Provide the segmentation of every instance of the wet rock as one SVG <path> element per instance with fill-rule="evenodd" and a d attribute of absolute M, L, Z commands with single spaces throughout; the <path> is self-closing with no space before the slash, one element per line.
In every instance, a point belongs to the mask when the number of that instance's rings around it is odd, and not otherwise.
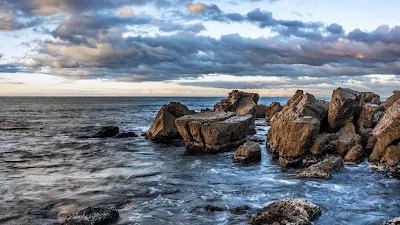
<path fill-rule="evenodd" d="M 253 119 L 252 115 L 240 116 L 235 116 L 235 113 L 231 112 L 218 111 L 216 112 L 205 112 L 193 115 L 184 116 L 176 120 L 176 126 L 181 136 L 183 137 L 188 151 L 196 151 L 217 152 L 229 150 L 241 145 L 246 141 L 246 137 L 249 131 L 249 127 L 253 124 Z"/>
<path fill-rule="evenodd" d="M 111 224 L 115 222 L 119 219 L 119 215 L 117 210 L 112 208 L 106 208 L 90 207 L 90 206 L 77 213 L 71 215 L 67 217 L 67 219 L 61 224 L 64 225 L 106 225 Z"/>
<path fill-rule="evenodd" d="M 340 155 L 345 156 L 347 153 L 353 146 L 361 144 L 361 140 L 362 140 L 361 136 L 357 134 L 354 126 L 352 122 L 347 122 L 343 128 L 342 127 L 338 133 L 337 132 L 338 138 L 338 143 L 336 148 L 336 152 Z"/>
<path fill-rule="evenodd" d="M 256 118 L 265 118 L 266 114 L 266 112 L 267 106 L 262 104 L 258 104 L 260 105 L 256 105 Z"/>
<path fill-rule="evenodd" d="M 306 225 L 311 224 L 314 219 L 322 213 L 320 207 L 304 199 L 286 199 L 284 200 L 280 200 L 273 203 L 264 208 L 253 217 L 251 221 L 251 225 L 263 225 L 267 224 L 280 225 L 287 225 L 291 224 L 296 225 Z"/>
<path fill-rule="evenodd" d="M 390 146 L 386 149 L 385 154 L 381 160 L 380 163 L 387 166 L 392 167 L 393 167 L 399 164 L 400 160 L 400 144 L 397 146 Z"/>
<path fill-rule="evenodd" d="M 265 142 L 265 140 L 260 138 L 256 136 L 247 136 L 247 141 L 260 143 Z"/>
<path fill-rule="evenodd" d="M 360 115 L 359 116 L 357 122 L 358 126 L 362 128 L 371 128 L 375 127 L 379 120 L 379 119 L 383 112 L 383 107 L 379 106 L 381 105 L 373 104 L 366 104 L 362 106 Z"/>
<path fill-rule="evenodd" d="M 261 161 L 261 149 L 258 143 L 254 142 L 246 142 L 246 143 L 240 146 L 236 151 L 233 158 L 233 162 L 238 163 L 247 163 L 256 162 L 254 163 Z"/>
<path fill-rule="evenodd" d="M 201 109 L 201 112 L 206 112 L 213 111 L 211 109 L 207 108 L 203 109 Z"/>
<path fill-rule="evenodd" d="M 158 142 L 167 143 L 172 141 L 175 139 L 180 139 L 181 137 L 178 130 L 175 125 L 175 120 L 180 117 L 196 113 L 192 110 L 190 110 L 185 106 L 178 102 L 171 102 L 168 104 L 163 106 L 158 113 L 155 118 L 153 123 L 148 131 L 145 136 L 147 140 Z"/>
<path fill-rule="evenodd" d="M 302 159 L 301 166 L 304 168 L 306 168 L 310 166 L 318 163 L 322 161 L 326 158 L 330 156 L 328 155 L 321 154 L 319 155 L 309 154 L 304 158 Z"/>
<path fill-rule="evenodd" d="M 218 212 L 223 211 L 226 209 L 224 208 L 219 206 L 211 205 L 207 205 L 203 206 L 199 206 L 193 209 L 191 212 Z"/>
<path fill-rule="evenodd" d="M 325 152 L 334 150 L 337 143 L 338 135 L 336 134 L 326 133 L 322 133 L 317 136 L 314 141 L 311 148 L 310 147 L 310 152 L 315 155 L 321 154 Z"/>
<path fill-rule="evenodd" d="M 383 102 L 382 101 L 381 106 L 386 110 L 395 102 L 400 99 L 400 91 L 393 91 L 393 95 L 386 99 L 387 100 Z"/>
<path fill-rule="evenodd" d="M 344 166 L 344 162 L 342 158 L 340 157 L 329 157 L 318 163 L 307 168 L 301 172 L 296 175 L 297 178 L 316 178 L 331 179 L 331 176 L 332 172 L 342 170 Z"/>
<path fill-rule="evenodd" d="M 265 117 L 269 119 L 270 120 L 276 113 L 280 112 L 283 108 L 279 102 L 272 102 L 266 109 Z"/>
<path fill-rule="evenodd" d="M 400 217 L 396 217 L 398 218 L 395 218 L 383 224 L 380 225 L 399 225 L 400 223 Z"/>
<path fill-rule="evenodd" d="M 93 136 L 95 138 L 102 138 L 113 137 L 119 133 L 119 128 L 115 126 L 103 126 L 100 131 Z"/>
<path fill-rule="evenodd" d="M 400 141 L 400 98 L 390 106 L 385 112 L 382 118 L 377 125 L 373 130 L 373 134 L 377 139 L 372 152 L 369 158 L 370 162 L 379 162 L 385 154 L 388 146 L 393 145 L 397 145 Z"/>
<path fill-rule="evenodd" d="M 348 120 L 352 120 L 353 116 L 358 112 L 359 108 L 359 102 L 357 99 L 358 92 L 350 89 L 344 88 L 339 88 L 334 90 L 332 96 L 331 101 L 328 106 L 328 122 L 330 127 L 332 131 L 336 131 L 343 127 Z"/>
<path fill-rule="evenodd" d="M 251 208 L 247 205 L 242 205 L 244 206 L 239 206 L 231 209 L 229 210 L 231 214 L 239 215 L 246 214 L 250 209 Z"/>
<path fill-rule="evenodd" d="M 124 133 L 120 133 L 113 137 L 116 138 L 126 138 L 137 137 L 139 136 L 135 134 L 137 133 L 131 132 L 122 132 Z"/>
<path fill-rule="evenodd" d="M 271 126 L 268 132 L 267 139 L 267 149 L 272 153 L 278 154 L 282 161 L 298 161 L 296 158 L 306 155 L 310 148 L 314 138 L 319 134 L 321 122 L 322 118 L 326 118 L 327 112 L 322 103 L 316 100 L 313 95 L 303 93 L 303 91 L 297 91 L 295 95 L 289 100 L 282 110 L 271 119 Z"/>
<path fill-rule="evenodd" d="M 345 164 L 356 164 L 361 162 L 363 158 L 364 154 L 363 146 L 361 145 L 355 145 L 349 150 L 344 159 L 345 160 Z"/>

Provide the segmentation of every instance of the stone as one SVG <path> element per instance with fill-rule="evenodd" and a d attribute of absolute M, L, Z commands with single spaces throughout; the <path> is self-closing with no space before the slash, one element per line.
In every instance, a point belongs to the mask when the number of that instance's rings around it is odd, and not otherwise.
<path fill-rule="evenodd" d="M 396 217 L 398 218 L 395 218 L 383 224 L 380 225 L 399 225 L 400 223 L 400 217 Z"/>
<path fill-rule="evenodd" d="M 180 134 L 183 138 L 186 144 L 187 150 L 192 151 L 219 152 L 229 150 L 239 146 L 246 141 L 246 137 L 249 131 L 249 127 L 253 125 L 253 119 L 252 115 L 241 116 L 237 116 L 232 112 L 217 111 L 215 112 L 204 112 L 192 115 L 184 116 L 176 120 L 176 126 Z"/>
<path fill-rule="evenodd" d="M 388 167 L 393 167 L 399 164 L 400 160 L 400 143 L 399 146 L 393 146 L 393 145 L 386 148 L 385 154 L 382 158 L 380 162 L 383 165 L 390 166 Z"/>
<path fill-rule="evenodd" d="M 315 155 L 321 154 L 325 152 L 334 150 L 336 145 L 336 142 L 333 142 L 338 139 L 338 138 L 337 134 L 327 133 L 320 133 L 315 139 L 310 149 L 310 152 Z"/>
<path fill-rule="evenodd" d="M 321 122 L 327 115 L 326 109 L 321 102 L 315 99 L 314 95 L 306 94 L 299 90 L 286 104 L 282 110 L 271 119 L 270 128 L 267 135 L 267 149 L 272 153 L 278 154 L 285 162 L 294 161 L 298 161 L 295 159 L 290 159 L 304 156 L 308 152 L 315 137 L 319 134 Z"/>
<path fill-rule="evenodd" d="M 266 112 L 265 117 L 269 119 L 270 120 L 276 113 L 280 112 L 283 108 L 279 102 L 273 102 L 266 108 Z"/>
<path fill-rule="evenodd" d="M 267 224 L 278 225 L 307 225 L 311 224 L 313 220 L 321 214 L 321 208 L 305 199 L 285 199 L 274 202 L 260 210 L 252 219 L 250 223 L 253 225 L 263 225 Z"/>
<path fill-rule="evenodd" d="M 360 104 L 360 105 L 367 104 L 373 104 L 380 105 L 380 97 L 379 95 L 372 92 L 359 92 L 357 97 Z"/>
<path fill-rule="evenodd" d="M 108 208 L 90 207 L 90 206 L 78 212 L 67 217 L 67 219 L 61 224 L 64 225 L 105 225 L 109 224 L 114 223 L 119 220 L 119 214 L 117 210 L 112 208 Z"/>
<path fill-rule="evenodd" d="M 379 119 L 382 114 L 383 107 L 379 106 L 381 105 L 373 104 L 364 104 L 361 109 L 361 112 L 357 120 L 357 123 L 359 127 L 364 128 L 371 128 L 375 127 Z"/>
<path fill-rule="evenodd" d="M 220 212 L 226 210 L 222 207 L 213 205 L 207 205 L 203 206 L 199 206 L 193 209 L 191 212 Z"/>
<path fill-rule="evenodd" d="M 250 209 L 251 208 L 247 205 L 242 205 L 244 206 L 239 206 L 231 209 L 229 210 L 231 214 L 239 215 L 246 214 Z"/>
<path fill-rule="evenodd" d="M 175 120 L 180 117 L 196 113 L 192 110 L 190 110 L 185 106 L 178 102 L 171 102 L 168 104 L 163 106 L 158 113 L 155 118 L 153 123 L 148 131 L 145 136 L 147 139 L 155 142 L 168 143 L 176 139 L 180 139 L 181 137 L 178 130 L 175 125 Z"/>
<path fill-rule="evenodd" d="M 385 112 L 383 116 L 379 122 L 373 130 L 373 134 L 377 139 L 372 152 L 369 158 L 370 162 L 379 162 L 385 154 L 388 146 L 393 145 L 397 145 L 400 141 L 400 99 L 399 99 L 391 105 Z"/>
<path fill-rule="evenodd" d="M 113 137 L 116 138 L 125 138 L 138 137 L 138 135 L 136 133 L 132 132 L 124 132 L 120 133 Z"/>
<path fill-rule="evenodd" d="M 93 136 L 95 138 L 102 138 L 113 137 L 119 133 L 119 128 L 115 126 L 103 126 L 100 131 Z"/>
<path fill-rule="evenodd" d="M 387 100 L 383 102 L 382 101 L 381 106 L 386 110 L 395 102 L 399 99 L 400 99 L 400 91 L 393 91 L 393 95 L 386 99 Z"/>
<path fill-rule="evenodd" d="M 227 111 L 234 112 L 240 116 L 249 114 L 253 114 L 255 115 L 256 106 L 258 102 L 259 98 L 259 95 L 255 93 L 248 93 L 236 90 L 232 90 L 234 91 L 230 92 L 227 98 L 222 100 L 214 105 L 214 111 L 222 111 L 229 112 Z"/>
<path fill-rule="evenodd" d="M 320 162 L 316 164 L 312 165 L 296 175 L 297 178 L 314 178 L 331 179 L 332 173 L 333 172 L 342 170 L 344 166 L 344 162 L 342 158 L 340 157 L 329 157 Z"/>
<path fill-rule="evenodd" d="M 345 164 L 356 164 L 361 162 L 363 158 L 364 154 L 363 146 L 361 145 L 355 145 L 349 150 L 344 159 L 345 160 Z"/>
<path fill-rule="evenodd" d="M 339 88 L 334 90 L 332 96 L 331 101 L 328 106 L 328 123 L 332 131 L 336 131 L 343 127 L 348 120 L 352 120 L 354 115 L 356 115 L 359 110 L 359 102 L 357 98 L 359 93 L 353 90 L 345 88 Z"/>
<path fill-rule="evenodd" d="M 258 104 L 260 105 L 256 105 L 256 118 L 265 118 L 266 114 L 266 112 L 267 106 L 262 104 Z"/>
<path fill-rule="evenodd" d="M 367 152 L 371 153 L 377 140 L 375 136 L 371 136 L 368 140 L 366 145 L 365 148 L 366 152 Z"/>
<path fill-rule="evenodd" d="M 344 127 L 343 126 L 337 134 L 338 136 L 338 143 L 336 147 L 336 152 L 340 155 L 344 157 L 347 153 L 353 146 L 361 144 L 361 140 L 362 140 L 361 136 L 357 134 L 354 126 L 352 122 L 347 122 Z"/>
<path fill-rule="evenodd" d="M 372 134 L 372 130 L 374 129 L 370 128 L 366 128 L 360 127 L 358 131 L 358 133 L 361 137 L 361 142 L 363 145 L 367 145 L 367 144 L 369 140 L 373 135 Z"/>
<path fill-rule="evenodd" d="M 253 163 L 260 162 L 261 160 L 261 149 L 258 143 L 254 142 L 246 142 L 246 143 L 240 146 L 236 151 L 233 158 L 233 162 L 238 163 Z"/>

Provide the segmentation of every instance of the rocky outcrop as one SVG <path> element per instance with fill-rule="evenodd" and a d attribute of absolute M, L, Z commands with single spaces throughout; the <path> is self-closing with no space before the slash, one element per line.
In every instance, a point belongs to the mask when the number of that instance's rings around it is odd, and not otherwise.
<path fill-rule="evenodd" d="M 238 163 L 249 163 L 253 162 L 255 163 L 261 161 L 261 149 L 258 143 L 254 142 L 246 142 L 246 143 L 240 146 L 236 151 L 233 158 L 233 162 Z"/>
<path fill-rule="evenodd" d="M 180 134 L 183 138 L 186 144 L 187 150 L 192 151 L 221 152 L 236 147 L 242 144 L 246 141 L 246 136 L 249 131 L 249 127 L 254 123 L 252 115 L 241 116 L 237 116 L 232 112 L 217 111 L 215 112 L 204 112 L 197 114 L 184 116 L 176 120 L 176 126 Z"/>
<path fill-rule="evenodd" d="M 372 152 L 369 158 L 370 162 L 379 162 L 384 157 L 389 146 L 393 145 L 395 146 L 399 144 L 400 140 L 400 98 L 390 106 L 385 112 L 383 116 L 373 131 L 373 135 L 375 136 L 377 140 L 375 144 Z"/>
<path fill-rule="evenodd" d="M 400 99 L 400 91 L 393 91 L 393 95 L 386 99 L 387 100 L 383 102 L 382 101 L 381 106 L 386 110 L 395 102 L 399 99 Z"/>
<path fill-rule="evenodd" d="M 115 223 L 119 218 L 119 214 L 117 210 L 112 208 L 105 208 L 91 207 L 89 206 L 81 211 L 72 215 L 68 216 L 66 220 L 61 224 L 64 225 L 105 225 Z"/>
<path fill-rule="evenodd" d="M 272 102 L 266 109 L 265 117 L 270 120 L 273 116 L 282 110 L 283 108 L 279 102 Z"/>
<path fill-rule="evenodd" d="M 304 170 L 296 175 L 297 178 L 316 178 L 331 179 L 331 176 L 332 172 L 342 170 L 344 166 L 344 162 L 342 158 L 340 157 L 329 157 L 320 162 L 309 167 Z"/>
<path fill-rule="evenodd" d="M 383 165 L 390 166 L 388 167 L 393 167 L 399 164 L 400 160 L 400 144 L 397 146 L 392 145 L 386 148 L 385 154 L 382 158 L 380 162 Z"/>
<path fill-rule="evenodd" d="M 312 154 L 317 155 L 322 154 L 322 153 L 335 150 L 337 143 L 338 135 L 334 133 L 322 133 L 318 135 L 313 142 L 312 147 L 311 145 L 310 151 Z"/>
<path fill-rule="evenodd" d="M 267 106 L 262 104 L 258 104 L 260 105 L 256 105 L 256 118 L 265 118 L 266 114 L 266 112 Z"/>
<path fill-rule="evenodd" d="M 148 131 L 144 137 L 149 140 L 166 143 L 171 142 L 172 140 L 181 138 L 181 137 L 175 125 L 175 120 L 180 117 L 196 113 L 192 110 L 190 110 L 185 106 L 178 102 L 171 102 L 168 104 L 163 106 L 158 113 L 155 118 L 153 123 Z"/>
<path fill-rule="evenodd" d="M 292 162 L 297 161 L 297 158 L 303 156 L 308 152 L 315 137 L 319 134 L 321 122 L 327 115 L 326 109 L 320 101 L 316 100 L 314 96 L 309 94 L 304 94 L 303 91 L 297 91 L 295 95 L 285 104 L 284 108 L 271 119 L 271 126 L 268 132 L 267 139 L 267 149 L 272 153 L 278 154 L 280 159 L 279 162 L 281 166 L 286 166 Z"/>
<path fill-rule="evenodd" d="M 361 136 L 356 133 L 356 131 L 355 127 L 352 122 L 347 122 L 344 127 L 343 126 L 337 134 L 338 138 L 338 142 L 336 148 L 337 155 L 338 154 L 342 156 L 345 156 L 347 153 L 353 146 L 361 144 L 361 140 L 362 140 Z"/>
<path fill-rule="evenodd" d="M 348 151 L 344 159 L 345 160 L 345 164 L 355 164 L 360 163 L 363 158 L 364 154 L 364 150 L 362 145 L 355 145 Z"/>
<path fill-rule="evenodd" d="M 241 116 L 250 114 L 255 116 L 256 110 L 256 106 L 258 102 L 260 96 L 256 93 L 248 93 L 236 90 L 235 90 L 231 92 L 230 92 L 227 98 L 222 100 L 214 105 L 214 111 L 236 112 L 235 113 L 240 116 Z"/>
<path fill-rule="evenodd" d="M 358 118 L 357 123 L 360 128 L 371 128 L 375 127 L 379 120 L 383 112 L 383 107 L 379 105 L 367 103 L 368 104 L 364 104 L 361 109 L 361 112 Z"/>
<path fill-rule="evenodd" d="M 353 116 L 357 114 L 360 106 L 358 98 L 359 93 L 350 89 L 343 88 L 339 88 L 334 90 L 332 96 L 331 101 L 328 106 L 328 122 L 330 127 L 332 131 L 336 131 L 343 127 L 348 120 L 353 121 Z"/>
<path fill-rule="evenodd" d="M 280 200 L 273 203 L 260 210 L 252 219 L 251 222 L 252 225 L 263 225 L 267 224 L 280 225 L 286 225 L 290 224 L 297 225 L 306 225 L 311 224 L 313 220 L 321 214 L 321 210 L 320 207 L 304 199 L 287 199 L 283 200 Z"/>
<path fill-rule="evenodd" d="M 138 135 L 136 133 L 132 132 L 121 132 L 123 133 L 118 133 L 118 134 L 113 137 L 115 138 L 125 138 L 138 137 Z"/>
<path fill-rule="evenodd" d="M 380 100 L 380 96 L 372 92 L 358 92 L 358 96 L 357 97 L 360 104 L 360 105 L 367 104 L 374 104 L 379 105 L 381 103 Z"/>
<path fill-rule="evenodd" d="M 100 131 L 93 136 L 93 138 L 102 138 L 113 137 L 119 133 L 119 128 L 115 126 L 103 126 Z"/>

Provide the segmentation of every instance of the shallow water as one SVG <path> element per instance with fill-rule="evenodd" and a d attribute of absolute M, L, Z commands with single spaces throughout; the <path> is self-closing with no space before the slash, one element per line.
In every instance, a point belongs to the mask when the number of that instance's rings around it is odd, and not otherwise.
<path fill-rule="evenodd" d="M 297 179 L 292 177 L 297 171 L 279 168 L 265 151 L 265 143 L 262 144 L 262 163 L 245 166 L 231 163 L 233 152 L 204 156 L 189 156 L 184 154 L 185 147 L 179 142 L 168 145 L 151 143 L 142 137 L 123 139 L 86 139 L 79 136 L 93 134 L 100 126 L 109 125 L 119 126 L 122 131 L 133 131 L 139 134 L 147 130 L 157 112 L 163 104 L 173 101 L 178 101 L 197 111 L 207 107 L 211 108 L 221 98 L 142 98 L 136 97 L 96 98 L 61 98 L 45 97 L 39 98 L 1 97 L 0 105 L 0 224 L 51 224 L 63 220 L 69 214 L 88 206 L 115 206 L 119 208 L 121 219 L 118 224 L 245 224 L 248 220 L 245 215 L 239 216 L 223 212 L 209 213 L 192 211 L 195 207 L 207 204 L 217 205 L 229 208 L 246 204 L 254 211 L 276 200 L 284 198 L 306 198 L 322 207 L 322 216 L 316 220 L 314 224 L 374 224 L 400 216 L 400 181 L 369 169 L 364 163 L 356 166 L 347 166 L 343 172 L 335 174 L 332 180 Z M 284 102 L 288 99 L 261 98 L 260 102 L 267 104 L 276 101 Z M 258 136 L 265 139 L 266 127 L 259 127 Z"/>

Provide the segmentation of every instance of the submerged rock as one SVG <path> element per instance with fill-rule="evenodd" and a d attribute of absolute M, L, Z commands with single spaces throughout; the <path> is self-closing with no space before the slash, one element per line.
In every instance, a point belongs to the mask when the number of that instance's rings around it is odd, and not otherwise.
<path fill-rule="evenodd" d="M 258 104 L 260 105 L 256 105 L 256 118 L 265 118 L 266 114 L 266 112 L 267 106 L 262 104 Z"/>
<path fill-rule="evenodd" d="M 261 161 L 261 149 L 258 143 L 254 142 L 246 142 L 246 143 L 240 146 L 236 151 L 233 158 L 233 162 L 239 163 L 246 163 L 257 162 Z"/>
<path fill-rule="evenodd" d="M 343 169 L 344 165 L 343 159 L 340 157 L 329 157 L 318 163 L 307 168 L 301 172 L 296 175 L 297 178 L 316 178 L 331 179 L 331 173 L 335 171 L 339 171 Z"/>
<path fill-rule="evenodd" d="M 100 131 L 93 136 L 95 138 L 102 138 L 113 137 L 119 133 L 119 128 L 115 126 L 103 126 Z"/>
<path fill-rule="evenodd" d="M 136 133 L 132 132 L 122 132 L 124 133 L 120 133 L 113 137 L 116 138 L 125 138 L 138 137 L 138 135 Z"/>
<path fill-rule="evenodd" d="M 357 98 L 358 92 L 350 89 L 344 88 L 339 88 L 334 90 L 332 96 L 330 104 L 329 102 L 328 117 L 328 122 L 330 127 L 332 131 L 336 131 L 343 127 L 348 120 L 352 120 L 353 116 L 359 111 L 359 102 Z"/>
<path fill-rule="evenodd" d="M 272 102 L 266 109 L 265 117 L 270 120 L 276 113 L 280 112 L 283 108 L 279 102 Z"/>
<path fill-rule="evenodd" d="M 90 206 L 78 212 L 67 217 L 67 219 L 61 224 L 64 225 L 106 225 L 111 224 L 115 222 L 119 219 L 119 214 L 117 210 L 112 208 L 108 208 L 90 207 Z"/>
<path fill-rule="evenodd" d="M 273 203 L 262 209 L 252 218 L 251 223 L 253 225 L 265 225 L 269 224 L 278 225 L 290 225 L 288 224 L 297 225 L 306 225 L 311 224 L 312 220 L 313 220 L 322 213 L 320 207 L 304 199 L 287 199 L 283 200 L 280 200 Z"/>
<path fill-rule="evenodd" d="M 218 212 L 223 211 L 226 209 L 220 206 L 210 205 L 206 205 L 204 206 L 199 206 L 193 209 L 191 212 Z"/>
<path fill-rule="evenodd" d="M 231 214 L 239 215 L 246 214 L 250 209 L 251 208 L 247 205 L 242 205 L 244 206 L 239 206 L 231 209 L 229 210 Z"/>
<path fill-rule="evenodd" d="M 145 136 L 147 140 L 158 142 L 167 143 L 172 141 L 181 137 L 175 125 L 175 120 L 180 117 L 191 114 L 196 113 L 192 110 L 190 110 L 185 106 L 178 102 L 171 102 L 168 104 L 163 106 L 158 113 L 155 118 L 153 123 L 148 131 Z"/>

